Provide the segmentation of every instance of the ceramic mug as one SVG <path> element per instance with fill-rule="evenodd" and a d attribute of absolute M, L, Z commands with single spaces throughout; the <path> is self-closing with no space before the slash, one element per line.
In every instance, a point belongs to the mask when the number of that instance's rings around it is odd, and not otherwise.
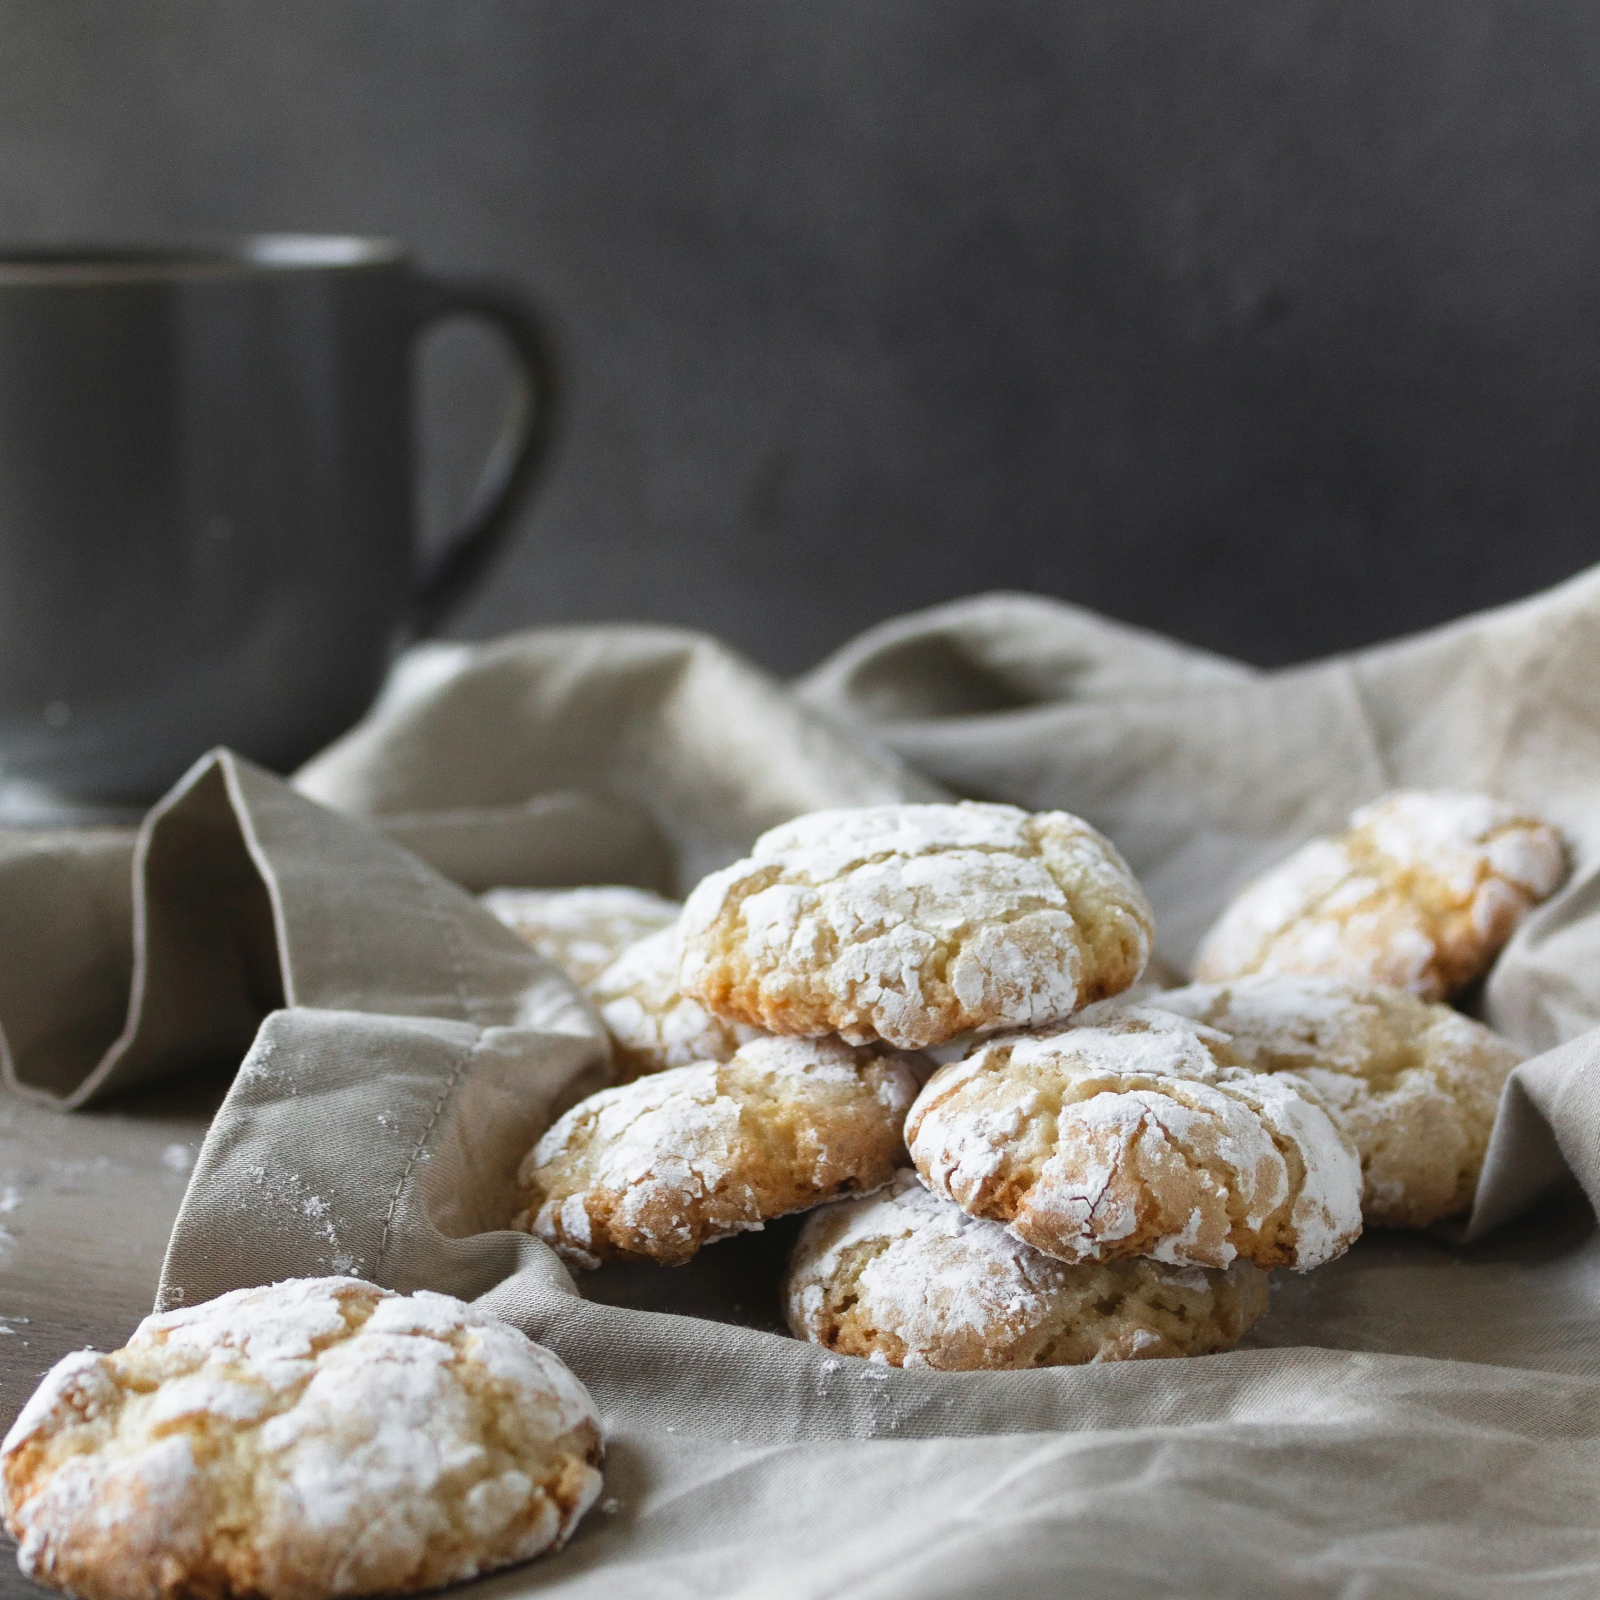
<path fill-rule="evenodd" d="M 420 277 L 395 243 L 367 238 L 260 236 L 204 248 L 0 250 L 0 822 L 65 820 L 135 812 L 161 794 L 199 754 L 222 743 L 278 771 L 289 771 L 361 716 L 400 644 L 432 629 L 484 572 L 532 483 L 551 435 L 553 380 L 548 344 L 533 313 L 504 288 Z M 413 353 L 418 334 L 442 318 L 483 318 L 508 339 L 519 380 L 505 425 L 460 528 L 435 560 L 419 564 L 413 503 Z"/>

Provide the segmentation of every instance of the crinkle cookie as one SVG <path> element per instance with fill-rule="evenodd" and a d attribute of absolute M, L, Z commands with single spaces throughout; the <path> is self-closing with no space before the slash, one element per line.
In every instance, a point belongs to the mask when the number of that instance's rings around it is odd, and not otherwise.
<path fill-rule="evenodd" d="M 566 890 L 494 889 L 479 897 L 485 908 L 568 975 L 578 987 L 586 990 L 629 945 L 676 923 L 681 909 L 676 903 L 648 891 L 624 886 L 601 886 Z"/>
<path fill-rule="evenodd" d="M 553 1124 L 526 1159 L 519 1175 L 529 1204 L 514 1224 L 543 1238 L 570 1264 L 590 1268 L 609 1258 L 681 1264 L 706 1244 L 741 1231 L 759 1229 L 766 1220 L 884 1184 L 903 1161 L 902 1125 L 917 1086 L 904 1062 L 848 1047 L 836 1039 L 804 1040 L 764 1037 L 748 1042 L 725 1063 L 705 1062 L 660 1072 L 588 1097 Z"/>
<path fill-rule="evenodd" d="M 818 1209 L 807 1219 L 792 1253 L 784 1294 L 786 1319 L 795 1335 L 838 1352 L 905 1366 L 950 1370 L 1013 1369 L 1213 1353 L 1231 1348 L 1268 1307 L 1267 1274 L 1241 1259 L 1224 1270 L 1172 1266 L 1143 1257 L 1072 1265 L 1034 1250 L 997 1223 L 975 1218 L 925 1189 L 914 1172 L 902 1171 L 878 1194 Z"/>
<path fill-rule="evenodd" d="M 1302 972 L 1406 988 L 1427 1000 L 1446 1000 L 1483 975 L 1525 914 L 1561 886 L 1569 868 L 1560 834 L 1524 808 L 1477 794 L 1443 791 L 1399 791 L 1357 810 L 1345 834 L 1311 841 L 1240 891 L 1203 940 L 1194 966 L 1197 980 L 1218 981 L 1258 972 Z"/>
<path fill-rule="evenodd" d="M 970 1213 L 1005 1224 L 1024 1242 L 1068 1262 L 1148 1256 L 1171 1263 L 1222 1268 L 1241 1257 L 1263 1267 L 1311 1268 L 1341 1253 L 1360 1232 L 1361 1169 L 1355 1153 L 1324 1110 L 1292 1075 L 1253 1073 L 1222 1033 L 1150 1004 L 1104 1002 L 1057 1031 L 1002 1036 L 930 1077 L 907 1120 L 905 1133 L 913 1160 L 930 1186 Z"/>
<path fill-rule="evenodd" d="M 1160 994 L 1149 1003 L 1188 1016 L 1230 1035 L 1235 1051 L 1257 1072 L 1291 1071 L 1308 1084 L 1355 1146 L 1363 1167 L 1363 1217 L 1369 1224 L 1419 1227 L 1470 1209 L 1503 1085 L 1523 1054 L 1493 1031 L 1441 1004 L 1427 1004 L 1403 990 L 1310 975 L 1254 975 L 1222 984 L 1198 984 Z"/>
<path fill-rule="evenodd" d="M 429 1292 L 402 1297 L 352 1278 L 322 1278 L 234 1292 L 199 1306 L 148 1317 L 121 1351 L 72 1353 L 47 1375 L 0 1446 L 0 1497 L 25 1573 L 89 1600 L 176 1600 L 180 1597 L 304 1600 L 432 1588 L 531 1557 L 562 1544 L 599 1493 L 601 1438 L 597 1413 L 587 1391 L 556 1357 L 514 1329 L 455 1299 Z"/>
<path fill-rule="evenodd" d="M 679 989 L 679 946 L 676 926 L 665 928 L 629 947 L 594 981 L 589 992 L 612 1039 L 614 1061 L 621 1080 L 697 1062 L 728 1060 L 744 1044 L 762 1035 L 762 1030 L 718 1017 Z"/>
<path fill-rule="evenodd" d="M 705 879 L 688 898 L 683 918 L 682 988 L 718 1014 L 784 1034 L 839 1034 L 855 1044 L 879 1040 L 910 1050 L 938 1044 L 962 1032 L 1047 1022 L 1135 982 L 1150 954 L 1151 916 L 1144 894 L 1113 846 L 1089 825 L 1063 811 L 1031 814 L 1005 804 L 895 805 L 813 813 L 771 830 L 757 841 L 751 857 Z"/>

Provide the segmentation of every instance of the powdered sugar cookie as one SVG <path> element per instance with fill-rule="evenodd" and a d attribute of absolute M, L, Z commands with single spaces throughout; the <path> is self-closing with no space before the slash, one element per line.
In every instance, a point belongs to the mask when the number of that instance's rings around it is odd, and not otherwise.
<path fill-rule="evenodd" d="M 452 1298 L 427 1292 L 403 1297 L 351 1278 L 325 1278 L 238 1291 L 199 1306 L 148 1317 L 119 1352 L 70 1354 L 49 1373 L 0 1446 L 4 1516 L 25 1573 L 90 1600 L 169 1600 L 189 1596 L 306 1600 L 432 1588 L 537 1555 L 564 1542 L 599 1492 L 600 1429 L 591 1397 L 558 1359 L 514 1329 Z"/>
<path fill-rule="evenodd" d="M 680 906 L 649 891 L 623 886 L 601 886 L 566 890 L 494 889 L 479 897 L 485 908 L 571 977 L 576 986 L 586 990 L 628 946 L 677 922 Z"/>
<path fill-rule="evenodd" d="M 1399 791 L 1356 811 L 1345 834 L 1311 841 L 1241 891 L 1204 939 L 1195 962 L 1195 978 L 1213 982 L 1257 972 L 1314 973 L 1405 988 L 1428 1000 L 1448 999 L 1485 973 L 1526 912 L 1561 886 L 1569 866 L 1557 831 L 1523 808 L 1476 794 L 1447 791 Z"/>
<path fill-rule="evenodd" d="M 1308 1084 L 1351 1141 L 1362 1159 L 1364 1220 L 1375 1225 L 1422 1226 L 1470 1209 L 1503 1085 L 1523 1054 L 1499 1035 L 1443 1005 L 1426 1003 L 1401 990 L 1322 977 L 1285 974 L 1252 976 L 1220 984 L 1198 984 L 1160 994 L 1150 1002 L 1228 1033 L 1237 1054 L 1257 1072 L 1291 1071 Z"/>
<path fill-rule="evenodd" d="M 613 1059 L 621 1080 L 696 1062 L 728 1060 L 742 1045 L 762 1035 L 762 1030 L 718 1017 L 679 989 L 679 941 L 675 924 L 629 947 L 594 981 L 589 992 L 612 1039 Z"/>
<path fill-rule="evenodd" d="M 1240 1260 L 1225 1270 L 1172 1266 L 1143 1257 L 1073 1265 L 1035 1251 L 997 1223 L 975 1218 L 925 1189 L 914 1172 L 902 1171 L 879 1193 L 821 1208 L 808 1217 L 794 1248 L 784 1292 L 786 1320 L 795 1335 L 837 1352 L 902 1365 L 946 1370 L 1015 1369 L 1210 1353 L 1230 1349 L 1267 1308 L 1267 1274 Z"/>
<path fill-rule="evenodd" d="M 1087 824 L 1063 812 L 1031 814 L 1010 806 L 966 803 L 951 805 L 898 805 L 812 813 L 762 835 L 749 858 L 709 877 L 691 894 L 684 911 L 681 987 L 716 1013 L 783 1034 L 819 1035 L 834 1032 L 857 1044 L 882 1039 L 907 1050 L 938 1044 L 965 1031 L 1047 1022 L 1136 981 L 1150 953 L 1151 920 L 1144 894 L 1111 843 Z"/>
<path fill-rule="evenodd" d="M 1168 1262 L 1224 1268 L 1240 1256 L 1262 1267 L 1290 1266 L 1304 1271 L 1341 1253 L 1360 1232 L 1360 1168 L 1355 1153 L 1318 1103 L 1302 1094 L 1294 1075 L 1250 1072 L 1224 1034 L 1154 1006 L 1104 1002 L 1057 1031 L 1002 1036 L 933 1075 L 913 1106 L 905 1131 L 913 1161 L 931 1187 L 970 1213 L 1006 1224 L 1024 1242 L 1068 1262 L 1148 1255 Z"/>
<path fill-rule="evenodd" d="M 704 1244 L 762 1226 L 765 1220 L 884 1184 L 904 1158 L 901 1128 L 916 1085 L 905 1063 L 828 1040 L 761 1038 L 746 1043 L 726 1063 L 704 1062 L 646 1076 L 582 1100 L 550 1128 L 524 1162 L 520 1178 L 528 1198 L 527 1212 L 514 1223 L 540 1236 L 571 1264 L 591 1268 L 607 1257 L 683 1263 Z"/>

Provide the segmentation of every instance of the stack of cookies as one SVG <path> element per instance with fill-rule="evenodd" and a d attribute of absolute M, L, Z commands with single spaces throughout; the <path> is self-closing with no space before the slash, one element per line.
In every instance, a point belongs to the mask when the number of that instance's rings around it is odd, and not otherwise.
<path fill-rule="evenodd" d="M 1314 841 L 1240 893 L 1201 946 L 1197 984 L 1165 990 L 1141 983 L 1154 935 L 1148 899 L 1112 844 L 1078 817 L 991 804 L 907 805 L 812 813 L 764 834 L 749 858 L 703 880 L 678 915 L 660 898 L 620 889 L 500 896 L 494 906 L 581 982 L 611 1033 L 621 1083 L 576 1105 L 547 1132 L 523 1164 L 524 1226 L 578 1268 L 618 1259 L 680 1264 L 704 1246 L 787 1213 L 810 1210 L 790 1263 L 784 1311 L 795 1334 L 842 1353 L 944 1369 L 1015 1368 L 1229 1349 L 1266 1307 L 1270 1269 L 1310 1270 L 1344 1252 L 1366 1223 L 1421 1227 L 1470 1207 L 1501 1087 L 1519 1052 L 1444 1002 L 1480 980 L 1518 920 L 1559 885 L 1567 868 L 1559 835 L 1524 810 L 1477 795 L 1408 792 L 1366 806 L 1339 838 Z M 618 950 L 606 929 L 649 930 Z"/>

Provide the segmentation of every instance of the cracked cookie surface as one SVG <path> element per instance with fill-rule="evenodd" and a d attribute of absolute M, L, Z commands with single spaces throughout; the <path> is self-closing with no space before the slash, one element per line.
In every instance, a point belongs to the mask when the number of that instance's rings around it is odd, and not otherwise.
<path fill-rule="evenodd" d="M 496 888 L 478 897 L 486 909 L 567 974 L 580 989 L 586 990 L 628 947 L 662 929 L 676 925 L 681 906 L 652 892 L 626 886 L 598 886 L 564 890 Z"/>
<path fill-rule="evenodd" d="M 1223 1033 L 1149 1004 L 1107 1002 L 1091 1007 L 1061 1029 L 1000 1036 L 931 1076 L 905 1123 L 911 1157 L 930 1187 L 974 1215 L 1003 1223 L 1027 1244 L 1069 1262 L 1147 1255 L 1171 1263 L 1222 1268 L 1241 1257 L 1259 1266 L 1307 1269 L 1340 1254 L 1360 1232 L 1360 1167 L 1355 1151 L 1295 1075 L 1251 1072 Z"/>
<path fill-rule="evenodd" d="M 762 1038 L 744 1044 L 729 1060 L 669 1069 L 593 1095 L 572 1108 L 547 1131 L 524 1162 L 520 1177 L 528 1210 L 513 1225 L 535 1232 L 572 1265 L 592 1268 L 605 1258 L 682 1263 L 707 1243 L 762 1226 L 766 1220 L 884 1184 L 905 1158 L 901 1127 L 917 1086 L 905 1063 L 830 1040 Z"/>
<path fill-rule="evenodd" d="M 1311 1087 L 1362 1159 L 1364 1221 L 1377 1225 L 1419 1227 L 1466 1212 L 1471 1206 L 1504 1083 L 1523 1053 L 1488 1028 L 1441 1004 L 1429 1004 L 1402 990 L 1312 975 L 1255 975 L 1225 983 L 1192 985 L 1153 996 L 1150 1002 L 1228 1033 L 1239 1056 L 1257 1072 L 1293 1072 Z"/>
<path fill-rule="evenodd" d="M 173 1600 L 180 1596 L 297 1600 L 432 1588 L 534 1556 L 565 1541 L 600 1491 L 599 1417 L 584 1387 L 554 1355 L 505 1324 L 450 1297 L 425 1292 L 403 1297 L 355 1279 L 330 1277 L 237 1291 L 201 1305 L 148 1317 L 121 1351 L 76 1351 L 48 1374 L 0 1447 L 0 1491 L 24 1572 L 90 1600 Z"/>
<path fill-rule="evenodd" d="M 1195 960 L 1196 980 L 1219 981 L 1254 973 L 1301 972 L 1405 988 L 1427 1000 L 1446 1000 L 1483 975 L 1527 912 L 1558 889 L 1569 871 L 1565 847 L 1553 827 L 1516 805 L 1478 794 L 1450 791 L 1398 791 L 1354 812 L 1345 833 L 1311 841 L 1242 889 L 1206 935 Z"/>
<path fill-rule="evenodd" d="M 1057 1260 L 1026 1245 L 997 1223 L 973 1217 L 925 1188 L 913 1171 L 901 1171 L 877 1194 L 820 1208 L 808 1217 L 793 1249 L 784 1291 L 786 1320 L 794 1334 L 833 1351 L 905 1366 L 944 1370 L 1015 1369 L 1204 1354 L 1230 1349 L 1267 1308 L 1267 1274 L 1240 1260 L 1224 1270 L 1173 1266 L 1147 1258 L 1073 1264 Z"/>
<path fill-rule="evenodd" d="M 625 949 L 591 985 L 589 993 L 610 1036 L 619 1079 L 624 1081 L 647 1074 L 696 1062 L 728 1060 L 744 1044 L 763 1035 L 762 1029 L 716 1016 L 679 988 L 679 941 L 675 924 Z"/>
<path fill-rule="evenodd" d="M 1089 825 L 1064 812 L 1028 813 L 1011 806 L 966 802 L 952 805 L 900 805 L 812 813 L 762 835 L 749 858 L 706 878 L 688 898 L 682 922 L 681 987 L 718 1014 L 782 1034 L 839 1034 L 854 1044 L 882 1040 L 907 1050 L 936 1045 L 964 1032 L 1049 1022 L 1134 983 L 1150 955 L 1151 917 L 1145 896 L 1113 845 Z"/>

